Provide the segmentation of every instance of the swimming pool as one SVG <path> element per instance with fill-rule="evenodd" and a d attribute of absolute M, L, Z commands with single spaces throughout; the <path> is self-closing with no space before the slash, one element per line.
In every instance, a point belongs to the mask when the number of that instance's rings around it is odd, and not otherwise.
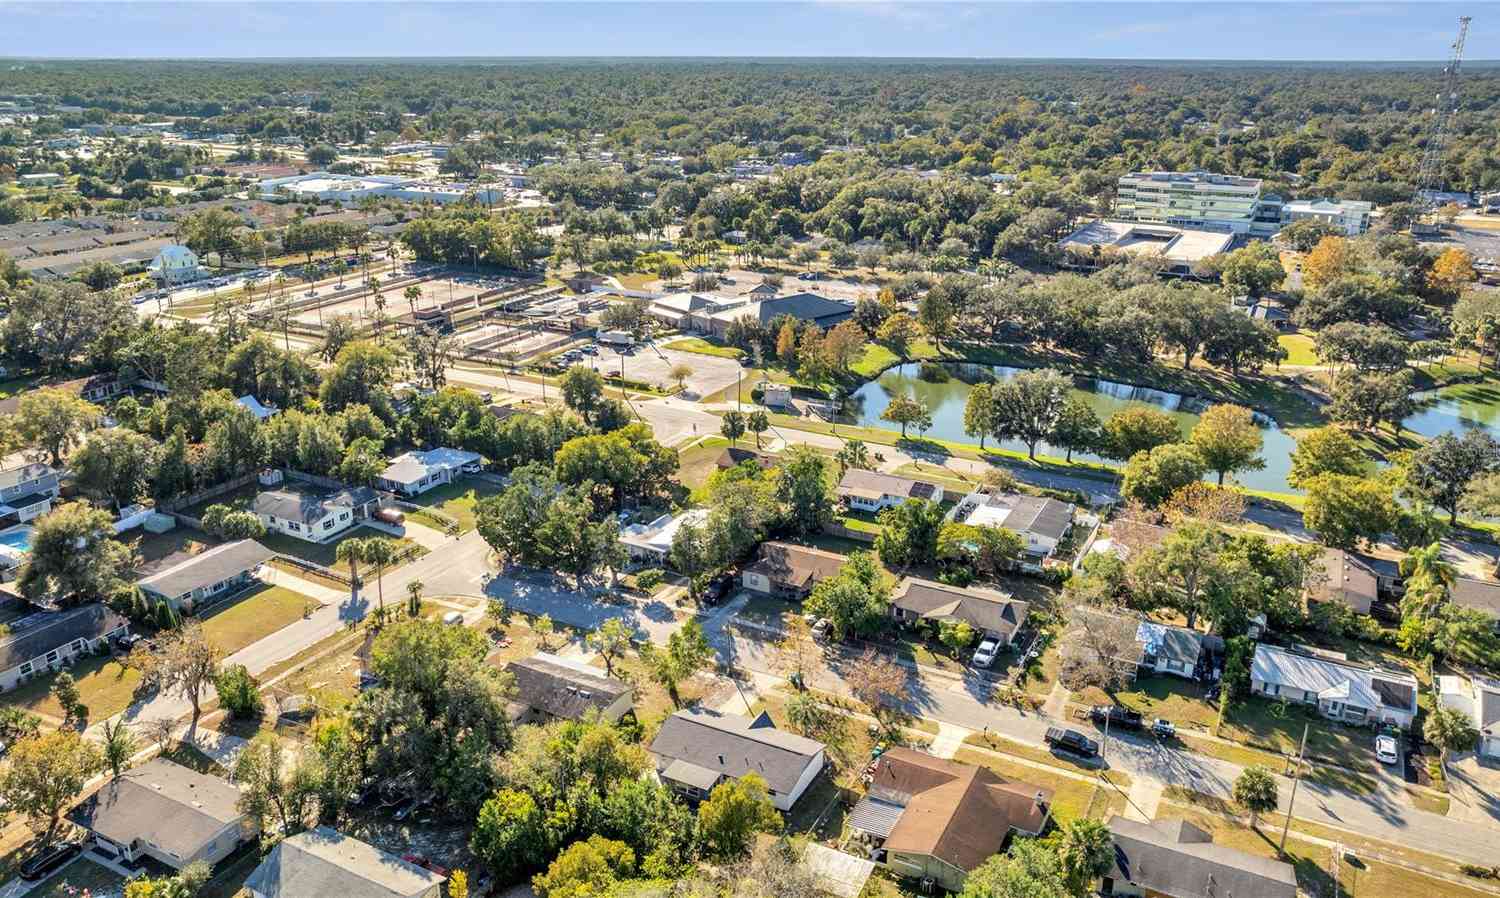
<path fill-rule="evenodd" d="M 31 527 L 19 527 L 0 533 L 0 546 L 13 553 L 22 554 L 29 553 L 31 546 L 31 537 L 33 531 Z"/>

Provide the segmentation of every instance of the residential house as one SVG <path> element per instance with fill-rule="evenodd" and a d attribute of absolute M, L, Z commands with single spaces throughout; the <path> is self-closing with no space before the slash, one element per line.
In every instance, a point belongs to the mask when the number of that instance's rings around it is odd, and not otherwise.
<path fill-rule="evenodd" d="M 904 477 L 856 468 L 848 468 L 837 487 L 837 496 L 852 509 L 869 512 L 877 512 L 887 508 L 903 504 L 912 499 L 941 502 L 944 494 L 941 486 Z"/>
<path fill-rule="evenodd" d="M 262 564 L 274 557 L 276 553 L 253 539 L 243 539 L 218 546 L 178 562 L 139 581 L 138 586 L 147 596 L 167 602 L 179 610 L 192 611 L 202 604 L 208 604 L 227 597 L 256 581 L 256 573 Z"/>
<path fill-rule="evenodd" d="M 950 892 L 962 891 L 966 875 L 992 856 L 1001 853 L 1013 833 L 1035 837 L 1044 831 L 1051 813 L 1053 790 L 1025 782 L 1007 780 L 988 768 L 945 760 L 911 748 L 897 746 L 886 751 L 874 763 L 867 794 L 853 807 L 846 824 L 856 837 L 876 850 L 873 856 L 901 877 L 930 881 Z"/>
<path fill-rule="evenodd" d="M 111 780 L 69 812 L 68 819 L 90 833 L 90 848 L 110 860 L 132 865 L 148 857 L 177 871 L 199 860 L 212 866 L 230 855 L 245 841 L 255 836 L 258 828 L 239 807 L 240 790 L 227 781 L 158 757 Z"/>
<path fill-rule="evenodd" d="M 632 708 L 633 688 L 623 681 L 611 678 L 598 668 L 548 653 L 537 653 L 528 658 L 513 660 L 504 667 L 513 677 L 515 684 L 515 700 L 512 704 L 512 719 L 525 723 L 544 723 L 554 719 L 577 720 L 593 715 L 613 724 Z"/>
<path fill-rule="evenodd" d="M 752 463 L 763 469 L 773 467 L 776 463 L 775 459 L 767 455 L 752 449 L 732 446 L 724 449 L 716 460 L 716 467 L 720 470 L 726 470 L 744 463 Z"/>
<path fill-rule="evenodd" d="M 445 877 L 325 825 L 282 839 L 243 884 L 253 898 L 309 898 L 313 896 L 356 896 L 372 898 L 441 898 Z"/>
<path fill-rule="evenodd" d="M 1024 545 L 1020 566 L 1023 570 L 1038 571 L 1053 557 L 1059 545 L 1070 533 L 1074 522 L 1075 508 L 1070 504 L 1049 498 L 1010 493 L 979 490 L 963 498 L 948 514 L 948 520 L 980 527 L 998 527 L 1013 531 L 1022 537 Z"/>
<path fill-rule="evenodd" d="M 59 472 L 49 465 L 41 463 L 29 463 L 0 472 L 0 524 L 24 523 L 47 513 L 51 510 L 51 502 L 60 495 Z"/>
<path fill-rule="evenodd" d="M 1480 611 L 1491 618 L 1497 631 L 1500 631 L 1500 583 L 1492 581 L 1460 576 L 1456 578 L 1449 592 L 1450 599 L 1454 605 L 1462 608 Z"/>
<path fill-rule="evenodd" d="M 907 576 L 897 586 L 890 603 L 892 617 L 908 625 L 921 621 L 939 622 L 950 621 L 965 621 L 982 637 L 995 637 L 1003 645 L 1010 646 L 1027 617 L 1028 603 L 1014 599 L 1007 593 L 980 587 L 959 587 Z"/>
<path fill-rule="evenodd" d="M 247 409 L 260 421 L 264 421 L 277 414 L 280 410 L 276 407 L 263 405 L 258 398 L 252 395 L 247 395 L 237 398 L 235 403 Z"/>
<path fill-rule="evenodd" d="M 771 803 L 780 811 L 789 811 L 825 766 L 826 755 L 823 743 L 777 729 L 765 712 L 752 719 L 702 708 L 679 710 L 664 720 L 650 746 L 660 780 L 691 799 L 705 799 L 718 783 L 756 773 L 766 782 Z"/>
<path fill-rule="evenodd" d="M 1080 606 L 1073 611 L 1065 638 L 1061 642 L 1062 657 L 1077 662 L 1127 666 L 1132 676 L 1162 674 L 1197 681 L 1216 681 L 1221 673 L 1224 644 L 1221 638 L 1192 629 L 1159 623 L 1133 615 Z M 1109 652 L 1109 657 L 1101 659 L 1099 654 Z"/>
<path fill-rule="evenodd" d="M 1441 675 L 1439 679 L 1439 697 L 1443 706 L 1455 709 L 1469 718 L 1480 735 L 1476 750 L 1479 755 L 1490 758 L 1500 758 L 1500 680 L 1477 676 L 1470 678 L 1453 675 Z"/>
<path fill-rule="evenodd" d="M 37 612 L 10 622 L 0 643 L 0 691 L 10 691 L 31 677 L 70 665 L 78 658 L 92 653 L 108 645 L 109 641 L 129 633 L 129 621 L 102 604 L 94 603 L 63 610 Z"/>
<path fill-rule="evenodd" d="M 807 291 L 786 295 L 754 300 L 744 305 L 710 312 L 695 312 L 690 315 L 690 325 L 694 329 L 722 337 L 733 322 L 747 316 L 765 326 L 778 317 L 786 315 L 803 322 L 810 322 L 825 330 L 853 316 L 852 304 L 829 299 Z"/>
<path fill-rule="evenodd" d="M 1379 587 L 1377 575 L 1368 565 L 1357 556 L 1339 549 L 1325 549 L 1320 561 L 1321 575 L 1316 577 L 1308 588 L 1306 597 L 1310 601 L 1339 602 L 1359 614 L 1369 614 L 1372 606 L 1379 596 Z"/>
<path fill-rule="evenodd" d="M 708 516 L 708 509 L 688 509 L 676 515 L 664 514 L 650 522 L 627 525 L 620 530 L 619 541 L 626 549 L 631 561 L 637 564 L 663 566 L 669 563 L 673 541 L 679 529 L 685 524 L 701 526 Z"/>
<path fill-rule="evenodd" d="M 1260 300 L 1246 307 L 1246 312 L 1251 319 L 1264 322 L 1270 325 L 1279 332 L 1287 333 L 1294 332 L 1296 328 L 1291 319 L 1290 313 L 1278 303 L 1266 300 Z"/>
<path fill-rule="evenodd" d="M 432 450 L 407 452 L 391 460 L 390 465 L 378 476 L 378 483 L 381 488 L 407 496 L 416 496 L 442 485 L 455 482 L 465 474 L 476 474 L 482 470 L 482 458 L 478 453 L 448 448 L 437 448 Z"/>
<path fill-rule="evenodd" d="M 845 556 L 825 550 L 778 541 L 772 541 L 761 544 L 757 560 L 743 569 L 741 581 L 744 588 L 763 594 L 777 596 L 799 602 L 807 597 L 816 581 L 836 575 L 847 560 Z"/>
<path fill-rule="evenodd" d="M 367 487 L 330 491 L 323 491 L 289 482 L 278 488 L 258 493 L 252 509 L 269 531 L 281 533 L 310 542 L 324 542 L 337 537 L 379 508 L 379 494 Z"/>
<path fill-rule="evenodd" d="M 1100 895 L 1128 898 L 1230 898 L 1297 898 L 1298 888 L 1293 865 L 1213 843 L 1211 834 L 1184 819 L 1158 820 L 1148 824 L 1114 815 L 1108 822 L 1114 845 L 1114 866 L 1102 879 Z"/>
<path fill-rule="evenodd" d="M 173 284 L 196 279 L 204 275 L 198 257 L 189 247 L 173 244 L 164 245 L 148 266 L 147 270 L 154 279 L 165 284 Z"/>
<path fill-rule="evenodd" d="M 106 402 L 130 391 L 130 384 L 113 375 L 100 374 L 44 386 L 60 390 L 72 395 L 97 403 Z M 0 400 L 0 414 L 15 414 L 19 409 L 21 399 L 27 394 L 23 391 L 11 396 Z"/>
<path fill-rule="evenodd" d="M 1325 717 L 1352 724 L 1390 724 L 1408 729 L 1417 713 L 1418 682 L 1408 673 L 1361 666 L 1350 662 L 1342 653 L 1298 647 L 1284 648 L 1261 644 L 1256 649 L 1251 672 L 1252 693 L 1269 698 L 1288 700 L 1316 706 Z"/>

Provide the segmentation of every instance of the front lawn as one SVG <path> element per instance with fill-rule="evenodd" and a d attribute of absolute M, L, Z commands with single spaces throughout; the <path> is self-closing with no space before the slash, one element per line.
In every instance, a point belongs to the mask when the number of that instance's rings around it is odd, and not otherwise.
<path fill-rule="evenodd" d="M 426 550 L 410 539 L 390 537 L 386 534 L 357 527 L 348 531 L 337 539 L 323 543 L 314 543 L 277 533 L 268 533 L 259 541 L 275 552 L 308 561 L 347 574 L 347 566 L 338 562 L 336 556 L 337 546 L 346 539 L 377 537 L 387 539 L 395 543 L 398 552 L 414 546 L 416 553 L 405 561 L 415 560 L 425 554 Z M 360 569 L 367 580 L 375 574 L 373 568 L 361 564 Z M 387 568 L 387 573 L 394 568 Z"/>
<path fill-rule="evenodd" d="M 1124 796 L 1112 786 L 1059 773 L 1053 773 L 999 757 L 990 752 L 962 746 L 954 755 L 954 761 L 987 767 L 1006 780 L 1040 786 L 1053 790 L 1052 806 L 1054 817 L 1061 823 L 1084 817 L 1107 819 L 1110 814 L 1120 812 L 1124 806 Z"/>
<path fill-rule="evenodd" d="M 279 586 L 262 585 L 251 589 L 235 598 L 206 610 L 206 616 L 202 618 L 203 629 L 208 638 L 227 655 L 270 635 L 303 617 L 305 611 L 317 608 L 319 603 L 304 595 Z"/>
<path fill-rule="evenodd" d="M 125 710 L 130 704 L 141 678 L 140 671 L 126 668 L 108 655 L 82 659 L 69 670 L 78 686 L 81 701 L 87 707 L 90 721 L 103 720 Z M 8 704 L 19 706 L 29 711 L 57 718 L 63 717 L 63 710 L 49 691 L 55 675 L 48 675 L 33 680 L 4 695 L 3 700 Z"/>
<path fill-rule="evenodd" d="M 744 356 L 744 351 L 737 348 L 719 345 L 697 337 L 687 337 L 663 344 L 664 348 L 718 357 L 738 360 Z"/>
<path fill-rule="evenodd" d="M 122 894 L 125 881 L 122 877 L 105 867 L 85 858 L 80 857 L 26 894 L 32 898 L 77 898 L 80 894 L 105 898 Z"/>
<path fill-rule="evenodd" d="M 436 509 L 459 523 L 461 531 L 469 531 L 475 528 L 475 509 L 479 500 L 500 493 L 503 488 L 487 481 L 467 479 L 458 483 L 449 483 L 407 500 L 417 505 Z"/>
<path fill-rule="evenodd" d="M 1291 366 L 1312 366 L 1321 363 L 1314 350 L 1314 340 L 1305 334 L 1283 334 L 1278 337 L 1278 344 L 1288 352 L 1288 358 L 1282 363 Z"/>

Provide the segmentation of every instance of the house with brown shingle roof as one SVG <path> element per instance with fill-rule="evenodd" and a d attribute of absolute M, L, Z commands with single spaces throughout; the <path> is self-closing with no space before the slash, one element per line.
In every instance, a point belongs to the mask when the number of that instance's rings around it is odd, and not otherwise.
<path fill-rule="evenodd" d="M 1313 564 L 1319 568 L 1307 590 L 1307 600 L 1322 602 L 1339 602 L 1359 614 L 1369 614 L 1372 606 L 1378 597 L 1378 579 L 1375 572 L 1353 554 L 1337 549 L 1326 549 L 1320 561 Z"/>
<path fill-rule="evenodd" d="M 1009 645 L 1026 619 L 1029 603 L 1013 599 L 1008 593 L 980 587 L 958 587 L 920 578 L 906 577 L 898 585 L 890 600 L 891 614 L 896 620 L 909 624 L 924 620 L 933 622 L 964 621 L 984 636 L 994 636 L 1004 645 Z"/>
<path fill-rule="evenodd" d="M 847 821 L 856 836 L 869 839 L 877 846 L 876 858 L 901 877 L 932 880 L 950 892 L 961 892 L 967 874 L 993 855 L 1002 852 L 1012 832 L 1034 837 L 1044 831 L 1051 813 L 1052 790 L 1029 783 L 1006 780 L 988 768 L 942 759 L 910 748 L 896 747 L 884 753 L 876 762 L 867 794 L 853 809 Z"/>
<path fill-rule="evenodd" d="M 778 541 L 762 543 L 757 561 L 742 569 L 742 584 L 744 588 L 766 595 L 773 595 L 797 602 L 807 597 L 816 581 L 835 575 L 847 560 L 843 555 L 815 548 Z"/>

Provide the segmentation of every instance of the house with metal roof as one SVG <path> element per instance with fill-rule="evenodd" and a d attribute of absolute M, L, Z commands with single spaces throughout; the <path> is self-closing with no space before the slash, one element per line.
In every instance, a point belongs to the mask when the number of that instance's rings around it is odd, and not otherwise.
<path fill-rule="evenodd" d="M 769 541 L 761 544 L 756 560 L 742 569 L 741 582 L 744 588 L 761 594 L 777 596 L 793 601 L 800 601 L 808 595 L 816 581 L 835 575 L 847 560 L 845 556 L 829 551 L 782 541 Z"/>
<path fill-rule="evenodd" d="M 552 654 L 540 652 L 527 658 L 512 660 L 505 667 L 515 682 L 515 695 L 511 707 L 513 721 L 521 723 L 544 723 L 554 719 L 579 720 L 595 715 L 605 722 L 617 722 L 633 705 L 633 688 L 627 683 L 607 676 L 598 668 Z"/>
<path fill-rule="evenodd" d="M 409 496 L 419 495 L 439 486 L 458 481 L 463 475 L 480 473 L 484 459 L 478 453 L 442 447 L 430 450 L 408 452 L 391 459 L 389 466 L 378 476 L 378 485 L 383 489 Z"/>
<path fill-rule="evenodd" d="M 129 634 L 129 621 L 103 604 L 93 603 L 63 610 L 36 612 L 8 623 L 0 640 L 0 692 L 7 692 L 33 677 L 69 666 L 77 659 L 105 648 L 110 640 Z"/>
<path fill-rule="evenodd" d="M 966 496 L 948 513 L 948 520 L 980 527 L 997 527 L 1013 531 L 1022 537 L 1024 544 L 1021 566 L 1023 570 L 1039 571 L 1071 531 L 1076 510 L 1073 505 L 1050 498 L 980 489 Z"/>
<path fill-rule="evenodd" d="M 1294 867 L 1287 863 L 1215 844 L 1210 833 L 1184 820 L 1157 820 L 1149 824 L 1114 815 L 1108 822 L 1114 846 L 1114 864 L 1102 880 L 1099 895 L 1129 898 L 1205 898 L 1211 896 L 1246 898 L 1297 898 L 1298 890 Z"/>
<path fill-rule="evenodd" d="M 819 742 L 778 729 L 766 713 L 752 718 L 701 708 L 692 708 L 677 711 L 664 721 L 650 746 L 659 779 L 681 794 L 693 800 L 703 800 L 721 782 L 755 773 L 766 782 L 771 803 L 781 811 L 789 811 L 826 765 L 825 746 Z"/>
<path fill-rule="evenodd" d="M 275 489 L 260 492 L 255 498 L 252 509 L 268 530 L 280 533 L 310 542 L 324 542 L 336 538 L 379 508 L 380 496 L 373 489 L 362 487 L 340 490 L 323 490 L 293 482 L 288 482 Z"/>
<path fill-rule="evenodd" d="M 230 855 L 240 844 L 256 835 L 257 829 L 251 818 L 239 809 L 240 790 L 226 780 L 199 772 L 159 757 L 122 773 L 79 804 L 68 815 L 68 819 L 90 833 L 90 848 L 107 859 L 133 865 L 147 857 L 177 870 L 200 860 L 212 866 Z"/>
<path fill-rule="evenodd" d="M 938 485 L 885 473 L 855 468 L 849 468 L 842 477 L 836 489 L 837 496 L 852 509 L 868 512 L 877 512 L 886 508 L 900 505 L 911 499 L 938 502 L 943 501 L 944 489 Z"/>
<path fill-rule="evenodd" d="M 149 597 L 166 601 L 177 609 L 191 611 L 201 605 L 223 599 L 256 582 L 256 573 L 262 564 L 274 557 L 276 553 L 253 539 L 243 539 L 221 545 L 190 557 L 140 580 L 137 585 Z"/>
<path fill-rule="evenodd" d="M 1252 692 L 1268 698 L 1293 701 L 1316 706 L 1325 717 L 1353 724 L 1389 724 L 1408 729 L 1417 713 L 1418 681 L 1411 675 L 1404 672 L 1363 666 L 1351 663 L 1343 653 L 1302 647 L 1284 648 L 1261 644 L 1256 648 L 1251 671 Z"/>
<path fill-rule="evenodd" d="M 1438 676 L 1440 701 L 1443 706 L 1455 709 L 1469 718 L 1480 735 L 1476 750 L 1479 755 L 1490 758 L 1500 758 L 1500 681 L 1492 678 L 1476 676 L 1470 678 L 1454 675 Z"/>
<path fill-rule="evenodd" d="M 1028 603 L 1014 599 L 1007 593 L 980 587 L 959 587 L 914 577 L 906 577 L 897 586 L 890 600 L 891 614 L 896 620 L 909 625 L 922 621 L 937 623 L 948 621 L 962 621 L 968 623 L 979 635 L 994 637 L 1004 645 L 1010 645 L 1027 617 Z"/>
<path fill-rule="evenodd" d="M 248 410 L 260 421 L 264 421 L 279 413 L 279 409 L 274 406 L 264 405 L 257 397 L 247 394 L 236 399 L 236 404 Z"/>
<path fill-rule="evenodd" d="M 869 845 L 875 858 L 901 877 L 931 882 L 950 892 L 962 891 L 967 874 L 994 855 L 1002 852 L 1013 834 L 1036 836 L 1043 832 L 1051 815 L 1053 790 L 1029 783 L 1007 780 L 988 768 L 938 758 L 914 749 L 898 746 L 883 753 L 874 763 L 867 794 L 854 807 L 845 823 L 858 840 Z"/>
<path fill-rule="evenodd" d="M 445 877 L 329 827 L 322 826 L 282 839 L 243 883 L 253 898 L 306 898 L 310 896 L 357 896 L 361 898 L 440 898 Z"/>

